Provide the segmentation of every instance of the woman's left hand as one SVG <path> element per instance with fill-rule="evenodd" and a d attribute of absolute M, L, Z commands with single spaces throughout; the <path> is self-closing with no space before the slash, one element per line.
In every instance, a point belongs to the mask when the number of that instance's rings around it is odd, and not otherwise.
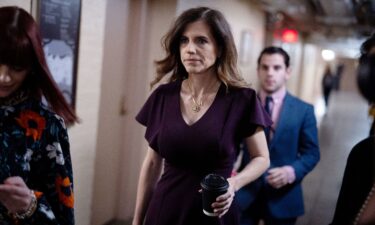
<path fill-rule="evenodd" d="M 228 178 L 229 185 L 228 189 L 226 193 L 217 197 L 216 202 L 215 201 L 212 205 L 213 210 L 214 208 L 214 213 L 219 217 L 221 217 L 227 213 L 233 201 L 235 194 L 235 190 L 233 178 Z"/>
<path fill-rule="evenodd" d="M 5 206 L 11 214 L 12 213 L 17 213 L 24 212 L 27 210 L 31 203 L 32 199 L 32 195 L 31 191 L 27 186 L 21 177 L 10 177 L 6 179 L 5 179 L 3 184 L 0 184 L 0 200 L 1 204 Z"/>

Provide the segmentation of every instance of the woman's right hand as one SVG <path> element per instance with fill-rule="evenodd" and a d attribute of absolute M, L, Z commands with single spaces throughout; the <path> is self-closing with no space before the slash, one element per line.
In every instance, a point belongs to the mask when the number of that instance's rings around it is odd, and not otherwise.
<path fill-rule="evenodd" d="M 214 209 L 214 213 L 219 217 L 221 217 L 227 213 L 234 199 L 235 193 L 236 189 L 235 191 L 234 179 L 232 178 L 228 178 L 229 186 L 229 187 L 226 193 L 218 197 L 216 202 L 213 203 L 212 206 Z"/>
<path fill-rule="evenodd" d="M 20 177 L 14 176 L 16 177 L 10 177 L 5 180 L 4 179 L 4 184 L 0 184 L 0 201 L 7 209 L 10 213 L 18 213 L 26 211 L 29 206 L 30 206 L 32 198 L 31 190 L 29 189 L 21 177 Z"/>

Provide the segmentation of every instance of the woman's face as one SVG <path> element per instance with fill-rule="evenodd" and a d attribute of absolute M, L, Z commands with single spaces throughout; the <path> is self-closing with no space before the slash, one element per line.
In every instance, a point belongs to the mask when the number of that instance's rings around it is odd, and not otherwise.
<path fill-rule="evenodd" d="M 199 74 L 207 72 L 209 70 L 213 69 L 213 65 L 215 64 L 218 54 L 218 49 L 216 41 L 212 35 L 209 26 L 203 21 L 197 21 L 187 25 L 186 28 L 182 34 L 180 41 L 180 55 L 182 63 L 189 74 Z"/>
<path fill-rule="evenodd" d="M 8 97 L 10 95 L 16 91 L 22 84 L 25 79 L 27 74 L 28 74 L 28 70 L 27 69 L 19 68 L 15 68 L 4 64 L 0 64 L 0 98 Z"/>

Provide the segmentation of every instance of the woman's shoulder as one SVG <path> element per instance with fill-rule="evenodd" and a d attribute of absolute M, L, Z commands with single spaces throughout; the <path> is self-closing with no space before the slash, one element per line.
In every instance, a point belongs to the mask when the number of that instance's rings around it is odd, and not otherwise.
<path fill-rule="evenodd" d="M 170 82 L 166 83 L 163 83 L 159 85 L 156 89 L 157 90 L 167 91 L 175 88 L 179 86 L 180 84 L 181 86 L 182 80 L 177 80 L 175 81 Z"/>
<path fill-rule="evenodd" d="M 240 100 L 241 99 L 246 101 L 249 100 L 254 99 L 257 95 L 256 91 L 253 89 L 249 87 L 229 87 L 228 90 L 228 94 L 233 96 L 236 97 L 236 100 Z"/>
<path fill-rule="evenodd" d="M 42 101 L 32 101 L 30 109 L 35 112 L 40 116 L 39 120 L 44 120 L 44 122 L 46 125 L 46 127 L 51 126 L 56 126 L 66 129 L 66 126 L 63 118 L 56 113 Z"/>
<path fill-rule="evenodd" d="M 148 97 L 146 103 L 143 105 L 142 110 L 143 112 L 144 110 L 148 111 L 152 109 L 161 109 L 161 107 L 165 101 L 165 100 L 178 94 L 178 88 L 179 86 L 177 81 L 176 81 L 164 84 L 160 84 L 159 86 L 154 89 Z"/>
<path fill-rule="evenodd" d="M 349 155 L 349 159 L 368 159 L 368 158 L 372 159 L 372 155 L 374 154 L 375 140 L 375 136 L 371 136 L 362 140 L 355 145 L 352 149 Z"/>
<path fill-rule="evenodd" d="M 42 102 L 38 100 L 33 99 L 29 99 L 22 104 L 18 106 L 18 107 L 14 112 L 13 117 L 15 117 L 15 120 L 19 126 L 27 130 L 35 130 L 35 138 L 44 139 L 44 137 L 53 136 L 58 134 L 62 131 L 66 130 L 66 126 L 63 119 L 49 108 L 49 107 Z"/>
<path fill-rule="evenodd" d="M 182 81 L 172 81 L 172 82 L 160 84 L 159 86 L 154 89 L 152 93 L 155 95 L 167 95 L 175 93 L 176 88 L 178 88 L 180 86 Z"/>

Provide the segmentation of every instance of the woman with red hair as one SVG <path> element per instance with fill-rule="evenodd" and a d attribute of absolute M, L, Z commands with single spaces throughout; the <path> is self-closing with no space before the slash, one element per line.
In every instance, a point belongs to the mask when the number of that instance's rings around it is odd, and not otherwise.
<path fill-rule="evenodd" d="M 30 14 L 18 7 L 0 7 L 0 168 L 0 218 L 1 224 L 36 224 L 40 225 L 47 224 L 70 225 L 74 224 L 74 203 L 72 169 L 67 131 L 65 123 L 71 125 L 78 121 L 77 117 L 72 108 L 68 105 L 53 79 L 47 65 L 41 42 L 38 26 Z"/>

